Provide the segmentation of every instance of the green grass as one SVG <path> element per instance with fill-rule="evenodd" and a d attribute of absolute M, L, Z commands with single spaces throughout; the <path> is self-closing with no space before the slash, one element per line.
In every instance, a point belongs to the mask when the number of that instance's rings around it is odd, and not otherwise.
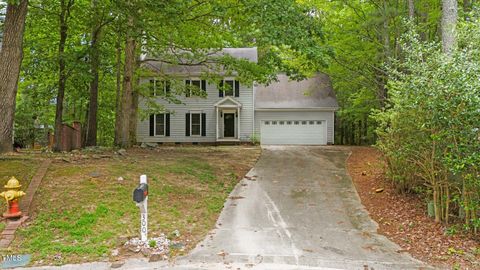
<path fill-rule="evenodd" d="M 237 182 L 238 175 L 244 175 L 253 164 L 259 153 L 259 149 L 236 151 L 205 147 L 169 149 L 165 154 L 149 151 L 133 154 L 124 159 L 104 159 L 72 164 L 61 162 L 52 164 L 35 198 L 34 204 L 36 208 L 33 222 L 29 226 L 19 229 L 11 251 L 17 253 L 32 253 L 34 262 L 58 264 L 107 259 L 112 249 L 121 247 L 125 238 L 138 236 L 139 224 L 139 211 L 132 199 L 132 191 L 138 184 L 138 179 L 141 174 L 147 174 L 149 183 L 149 229 L 151 237 L 163 233 L 170 235 L 175 229 L 180 231 L 180 240 L 186 244 L 188 250 L 204 237 L 214 224 L 226 198 Z M 101 176 L 91 177 L 92 171 Z M 117 181 L 118 176 L 124 177 L 124 181 Z"/>
<path fill-rule="evenodd" d="M 12 176 L 18 179 L 21 185 L 22 185 L 21 189 L 26 190 L 31 180 L 37 169 L 40 165 L 41 161 L 30 157 L 22 158 L 10 158 L 0 158 L 0 190 L 3 191 L 4 190 L 4 186 Z M 5 203 L 3 198 L 0 198 L 0 214 L 6 208 Z M 0 233 L 6 226 L 5 222 L 0 222 Z"/>
<path fill-rule="evenodd" d="M 12 176 L 16 177 L 20 182 L 23 189 L 26 189 L 37 169 L 40 165 L 41 161 L 33 159 L 0 159 L 0 180 L 1 190 L 3 187 Z"/>

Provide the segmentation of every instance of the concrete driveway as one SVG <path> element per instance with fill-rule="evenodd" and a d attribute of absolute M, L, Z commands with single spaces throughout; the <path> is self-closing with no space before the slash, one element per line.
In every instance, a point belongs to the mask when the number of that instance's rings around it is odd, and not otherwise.
<path fill-rule="evenodd" d="M 426 267 L 407 254 L 398 252 L 401 248 L 376 232 L 377 226 L 370 218 L 361 203 L 352 182 L 345 169 L 345 162 L 350 152 L 334 147 L 295 147 L 269 147 L 265 148 L 257 164 L 234 190 L 217 223 L 217 228 L 184 260 L 179 262 L 180 265 L 196 265 L 200 268 L 219 268 L 220 264 L 226 269 L 237 269 L 240 265 L 244 268 L 283 269 L 422 269 Z"/>

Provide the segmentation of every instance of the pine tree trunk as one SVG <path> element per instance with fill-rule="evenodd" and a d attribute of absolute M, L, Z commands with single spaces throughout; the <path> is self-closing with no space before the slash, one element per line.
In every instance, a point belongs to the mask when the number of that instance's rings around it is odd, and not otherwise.
<path fill-rule="evenodd" d="M 88 118 L 86 130 L 86 146 L 97 146 L 97 131 L 98 123 L 97 119 L 98 105 L 98 98 L 99 76 L 100 54 L 99 41 L 101 33 L 101 26 L 97 17 L 96 22 L 93 27 L 92 32 L 91 42 L 90 49 L 90 67 L 91 71 L 92 79 L 90 83 L 90 95 L 88 113 Z M 96 10 L 96 0 L 93 0 L 92 3 L 93 9 Z M 97 13 L 93 16 L 99 16 Z"/>
<path fill-rule="evenodd" d="M 13 141 L 13 126 L 15 111 L 17 90 L 21 64 L 23 57 L 23 37 L 28 4 L 28 0 L 22 0 L 17 4 L 8 4 L 4 25 L 3 42 L 0 54 L 0 143 L 0 153 L 12 151 Z"/>
<path fill-rule="evenodd" d="M 67 78 L 66 69 L 66 63 L 64 54 L 65 52 L 65 46 L 68 35 L 68 19 L 70 15 L 70 10 L 73 5 L 74 0 L 68 0 L 68 4 L 65 0 L 61 0 L 60 7 L 61 5 L 61 12 L 59 18 L 59 22 L 60 38 L 58 48 L 58 62 L 59 70 L 58 89 L 56 103 L 55 128 L 55 132 L 54 137 L 55 142 L 54 151 L 61 151 L 62 126 L 63 122 L 63 103 L 65 94 L 65 90 Z"/>
<path fill-rule="evenodd" d="M 455 31 L 458 17 L 458 13 L 457 0 L 442 0 L 442 26 L 441 24 L 442 32 L 442 44 L 444 53 L 449 54 L 451 53 L 455 45 L 456 40 L 455 37 Z"/>

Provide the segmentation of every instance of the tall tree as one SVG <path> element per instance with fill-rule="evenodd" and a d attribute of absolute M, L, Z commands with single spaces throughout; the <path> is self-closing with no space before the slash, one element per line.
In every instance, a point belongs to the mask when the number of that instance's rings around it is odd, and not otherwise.
<path fill-rule="evenodd" d="M 458 17 L 458 13 L 457 0 L 442 0 L 442 21 L 441 25 L 442 41 L 442 47 L 444 52 L 448 54 L 452 51 L 455 45 L 455 31 Z"/>
<path fill-rule="evenodd" d="M 121 114 L 117 116 L 122 118 L 117 122 L 121 125 L 117 127 L 120 131 L 119 144 L 122 147 L 127 147 L 131 146 L 130 131 L 131 116 L 132 114 L 134 83 L 134 76 L 136 61 L 136 48 L 137 44 L 135 32 L 135 18 L 129 14 L 127 26 L 127 33 L 125 45 L 125 57 L 124 70 L 121 109 Z"/>
<path fill-rule="evenodd" d="M 114 145 L 120 145 L 121 131 L 121 116 L 122 110 L 121 112 L 122 102 L 122 44 L 122 37 L 120 29 L 120 26 L 118 26 L 118 30 L 116 38 L 115 47 L 116 54 L 115 52 L 116 63 L 115 67 L 116 71 L 116 97 L 115 104 L 116 102 L 115 113 L 115 118 L 114 139 Z"/>
<path fill-rule="evenodd" d="M 19 1 L 9 1 L 7 9 L 4 27 L 3 40 L 2 47 L 0 53 L 0 115 L 2 116 L 0 120 L 0 153 L 7 152 L 12 150 L 13 132 L 13 126 L 15 110 L 17 90 L 21 64 L 23 57 L 23 37 L 28 4 L 28 0 L 23 0 Z"/>
<path fill-rule="evenodd" d="M 92 13 L 91 17 L 92 27 L 90 46 L 90 70 L 91 74 L 89 106 L 88 108 L 86 129 L 85 144 L 87 146 L 95 146 L 97 143 L 97 129 L 98 123 L 97 119 L 98 109 L 99 75 L 100 61 L 100 41 L 101 43 L 103 29 L 110 20 L 106 17 L 108 12 L 106 6 L 98 4 L 98 0 L 91 0 Z"/>
<path fill-rule="evenodd" d="M 58 85 L 56 103 L 55 126 L 55 132 L 54 137 L 55 143 L 54 150 L 59 151 L 61 148 L 62 131 L 63 119 L 63 109 L 65 93 L 66 84 L 68 75 L 66 71 L 65 46 L 67 40 L 69 27 L 68 22 L 70 18 L 72 8 L 76 0 L 60 0 L 59 28 L 60 38 L 58 46 Z"/>
<path fill-rule="evenodd" d="M 415 17 L 415 0 L 408 0 L 408 8 L 409 20 L 413 21 Z"/>

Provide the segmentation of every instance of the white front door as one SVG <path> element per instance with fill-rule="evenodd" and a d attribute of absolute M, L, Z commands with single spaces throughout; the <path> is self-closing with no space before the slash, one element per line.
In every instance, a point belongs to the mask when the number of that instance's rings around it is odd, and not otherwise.
<path fill-rule="evenodd" d="M 327 145 L 327 135 L 326 133 L 327 129 L 325 120 L 265 120 L 261 122 L 261 144 L 270 145 Z"/>

